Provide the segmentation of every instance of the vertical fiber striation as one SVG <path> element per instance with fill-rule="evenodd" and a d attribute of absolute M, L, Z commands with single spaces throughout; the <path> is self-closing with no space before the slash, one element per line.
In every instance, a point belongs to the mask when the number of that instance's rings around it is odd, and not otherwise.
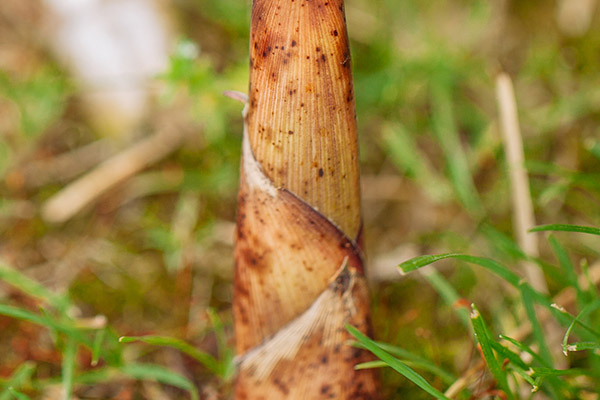
<path fill-rule="evenodd" d="M 351 338 L 344 325 L 352 325 L 369 334 L 369 302 L 360 243 L 361 222 L 357 138 L 350 61 L 342 0 L 253 0 L 250 51 L 250 93 L 244 112 L 244 142 L 238 205 L 235 255 L 236 261 L 233 308 L 239 371 L 235 391 L 236 399 L 372 399 L 376 397 L 376 380 L 373 370 L 354 371 L 354 365 L 370 359 L 367 353 L 347 345 Z"/>
<path fill-rule="evenodd" d="M 351 73 L 351 66 L 342 0 L 323 1 L 319 0 L 255 0 L 253 5 L 250 44 L 250 83 L 248 121 L 250 141 L 256 158 L 276 187 L 285 188 L 312 206 L 329 219 L 349 237 L 355 240 L 360 228 L 360 200 L 354 96 Z"/>

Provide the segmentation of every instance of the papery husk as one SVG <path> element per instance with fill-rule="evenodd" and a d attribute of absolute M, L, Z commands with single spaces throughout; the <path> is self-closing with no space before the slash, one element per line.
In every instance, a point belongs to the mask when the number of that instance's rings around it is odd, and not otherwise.
<path fill-rule="evenodd" d="M 254 0 L 252 15 L 250 92 L 244 113 L 244 140 L 238 206 L 235 256 L 234 301 L 233 307 L 239 370 L 235 390 L 235 399 L 376 399 L 377 380 L 373 370 L 354 370 L 355 364 L 372 359 L 366 351 L 350 346 L 351 337 L 345 328 L 346 323 L 355 326 L 366 334 L 370 333 L 368 291 L 363 268 L 363 255 L 360 246 L 361 227 L 357 138 L 349 54 L 342 1 L 293 0 L 289 1 Z"/>
<path fill-rule="evenodd" d="M 348 345 L 353 338 L 345 328 L 345 324 L 350 324 L 364 331 L 369 331 L 368 292 L 364 277 L 355 269 L 344 262 L 325 291 L 322 292 L 308 309 L 258 346 L 243 355 L 239 360 L 240 372 L 237 378 L 235 395 L 237 399 L 370 399 L 376 398 L 376 377 L 373 370 L 355 371 L 355 365 L 371 360 L 370 356 L 362 350 Z"/>
<path fill-rule="evenodd" d="M 254 0 L 253 5 L 250 44 L 250 77 L 248 123 L 249 137 L 255 157 L 275 186 L 287 189 L 323 214 L 351 238 L 356 238 L 360 228 L 360 193 L 355 111 L 350 56 L 342 1 L 297 0 L 293 1 L 269 0 Z"/>

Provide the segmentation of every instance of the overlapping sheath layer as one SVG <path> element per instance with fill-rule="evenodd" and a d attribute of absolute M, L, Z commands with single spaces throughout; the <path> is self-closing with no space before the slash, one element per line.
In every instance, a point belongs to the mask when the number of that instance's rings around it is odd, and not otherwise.
<path fill-rule="evenodd" d="M 239 368 L 235 391 L 236 399 L 374 399 L 376 390 L 376 378 L 371 370 L 354 371 L 355 364 L 371 359 L 366 352 L 347 345 L 351 338 L 344 326 L 351 323 L 367 334 L 369 330 L 368 290 L 364 276 L 362 254 L 359 246 L 361 227 L 357 138 L 350 61 L 342 0 L 255 0 L 253 4 L 250 50 L 251 64 L 249 98 L 244 112 L 245 126 L 235 252 L 234 313 L 236 344 Z"/>

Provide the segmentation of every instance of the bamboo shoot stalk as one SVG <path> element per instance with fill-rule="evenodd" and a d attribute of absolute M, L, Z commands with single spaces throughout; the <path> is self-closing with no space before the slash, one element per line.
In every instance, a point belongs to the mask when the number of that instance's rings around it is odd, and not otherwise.
<path fill-rule="evenodd" d="M 377 380 L 373 370 L 354 370 L 355 365 L 371 359 L 367 352 L 348 345 L 352 338 L 344 327 L 349 323 L 365 333 L 370 334 L 368 290 L 364 274 L 361 232 L 359 170 L 354 97 L 343 0 L 254 0 L 251 18 L 249 95 L 244 110 L 244 133 L 238 206 L 235 253 L 234 302 L 233 307 L 238 368 L 235 389 L 235 399 L 376 399 Z"/>

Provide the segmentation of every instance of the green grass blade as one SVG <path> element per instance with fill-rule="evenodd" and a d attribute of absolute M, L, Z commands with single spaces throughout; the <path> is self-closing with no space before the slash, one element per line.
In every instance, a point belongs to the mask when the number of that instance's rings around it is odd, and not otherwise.
<path fill-rule="evenodd" d="M 575 327 L 579 326 L 583 329 L 579 331 L 579 335 L 585 338 L 592 340 L 600 340 L 600 332 L 586 324 L 580 319 L 576 321 Z M 576 320 L 576 316 L 574 316 L 564 309 L 562 308 L 558 308 L 557 311 L 561 313 L 569 322 L 569 324 L 565 326 L 570 326 Z M 600 302 L 600 299 L 597 299 L 587 305 L 593 308 L 598 308 L 596 303 Z M 557 306 L 554 304 L 553 308 Z M 584 315 L 588 313 L 586 312 Z"/>
<path fill-rule="evenodd" d="M 74 382 L 78 384 L 87 385 L 95 385 L 101 383 L 114 381 L 114 380 L 119 378 L 119 375 L 123 373 L 116 368 L 112 367 L 100 367 L 78 374 L 74 376 Z"/>
<path fill-rule="evenodd" d="M 3 281 L 31 296 L 44 301 L 51 305 L 61 312 L 65 312 L 70 307 L 70 300 L 65 296 L 57 295 L 47 289 L 42 285 L 21 273 L 0 260 L 0 281 Z"/>
<path fill-rule="evenodd" d="M 34 373 L 36 368 L 35 363 L 30 361 L 26 361 L 19 366 L 6 381 L 2 382 L 1 387 L 4 389 L 0 393 L 0 400 L 7 400 L 11 398 L 11 394 L 10 389 L 19 388 L 23 385 L 30 380 Z"/>
<path fill-rule="evenodd" d="M 534 351 L 528 346 L 523 343 L 516 340 L 507 336 L 500 334 L 499 337 L 503 340 L 505 340 L 509 342 L 522 351 L 527 353 L 531 355 L 534 361 L 538 362 L 541 366 L 549 367 L 545 360 L 543 359 Z"/>
<path fill-rule="evenodd" d="M 574 351 L 593 350 L 599 350 L 600 348 L 600 343 L 592 342 L 577 342 L 569 344 L 566 347 L 568 351 Z"/>
<path fill-rule="evenodd" d="M 522 285 L 521 296 L 525 311 L 532 328 L 532 335 L 535 341 L 540 346 L 540 356 L 545 360 L 548 365 L 552 366 L 553 364 L 552 356 L 546 341 L 545 335 L 542 327 L 538 319 L 535 311 L 534 302 L 532 294 L 532 290 L 527 290 L 531 287 Z"/>
<path fill-rule="evenodd" d="M 431 368 L 431 362 L 425 363 L 424 364 L 419 362 L 404 359 L 400 359 L 401 362 L 408 366 L 412 368 L 419 369 L 429 372 L 439 377 L 444 383 L 449 385 L 456 381 L 456 377 L 448 373 L 439 367 L 434 365 L 435 368 Z M 388 364 L 382 361 L 372 361 L 359 364 L 358 363 L 355 367 L 356 370 L 375 368 L 381 368 L 390 367 Z"/>
<path fill-rule="evenodd" d="M 18 391 L 11 387 L 9 387 L 8 390 L 13 397 L 18 400 L 30 400 L 30 397 Z"/>
<path fill-rule="evenodd" d="M 379 347 L 391 355 L 402 359 L 401 361 L 410 366 L 428 371 L 437 376 L 445 383 L 452 384 L 457 379 L 454 375 L 435 364 L 428 359 L 400 347 L 380 342 L 375 342 Z M 356 347 L 365 348 L 362 344 L 357 342 Z"/>
<path fill-rule="evenodd" d="M 588 370 L 589 369 L 572 368 L 560 370 L 561 369 L 556 369 L 540 367 L 533 367 L 531 376 L 535 378 L 539 377 L 541 378 L 557 376 L 565 376 L 574 375 L 576 376 L 581 375 L 585 375 L 595 377 L 600 377 L 600 371 Z"/>
<path fill-rule="evenodd" d="M 81 343 L 91 348 L 91 342 L 82 332 L 71 326 L 62 323 L 45 315 L 39 315 L 20 308 L 8 305 L 0 304 L 0 315 L 3 315 L 29 322 L 44 326 L 49 329 L 63 333 L 68 336 L 76 339 Z"/>
<path fill-rule="evenodd" d="M 563 314 L 554 308 L 547 297 L 538 293 L 528 283 L 522 283 L 519 288 L 523 304 L 525 308 L 527 316 L 531 324 L 534 341 L 539 347 L 539 357 L 545 361 L 541 364 L 553 369 L 553 358 L 546 340 L 545 334 L 536 314 L 534 304 L 535 299 L 537 298 L 537 302 L 549 309 L 555 316 L 563 318 L 563 323 L 565 322 Z M 561 399 L 560 391 L 565 385 L 563 381 L 555 377 L 549 377 L 545 380 L 548 382 L 547 388 L 552 399 Z M 544 378 L 539 376 L 538 383 L 538 387 Z"/>
<path fill-rule="evenodd" d="M 447 253 L 439 255 L 426 255 L 413 258 L 402 263 L 398 267 L 402 273 L 407 273 L 423 267 L 439 260 L 450 258 L 456 259 L 475 264 L 487 269 L 506 281 L 520 291 L 527 290 L 532 300 L 548 309 L 560 323 L 566 326 L 571 322 L 571 318 L 553 307 L 551 299 L 547 296 L 536 291 L 528 284 L 523 282 L 522 278 L 505 267 L 501 264 L 493 260 L 486 258 L 470 256 L 462 254 Z"/>
<path fill-rule="evenodd" d="M 514 286 L 518 288 L 521 281 L 520 277 L 499 263 L 493 260 L 485 258 L 453 253 L 446 253 L 448 254 L 434 255 L 429 255 L 419 256 L 401 263 L 398 267 L 401 271 L 401 273 L 405 274 L 440 260 L 450 258 L 457 259 L 479 265 L 490 270 Z"/>
<path fill-rule="evenodd" d="M 16 307 L 8 305 L 0 304 L 0 315 L 4 315 L 10 317 L 37 324 L 46 326 L 59 331 L 63 331 L 61 326 L 45 316 L 41 316 L 26 310 Z"/>
<path fill-rule="evenodd" d="M 432 269 L 423 274 L 425 278 L 439 294 L 447 305 L 451 307 L 454 310 L 464 327 L 468 329 L 470 325 L 469 318 L 469 313 L 465 307 L 456 307 L 455 304 L 461 299 L 459 295 L 449 282 L 438 272 Z"/>
<path fill-rule="evenodd" d="M 495 247 L 502 255 L 502 257 L 508 256 L 514 260 L 523 260 L 530 261 L 537 264 L 543 271 L 545 275 L 552 279 L 559 281 L 563 280 L 560 269 L 538 257 L 530 257 L 524 253 L 513 239 L 489 225 L 483 224 L 481 228 L 482 233 L 487 237 L 489 243 Z"/>
<path fill-rule="evenodd" d="M 588 151 L 598 159 L 600 160 L 600 141 L 591 139 L 587 142 L 586 143 L 586 147 Z"/>
<path fill-rule="evenodd" d="M 444 400 L 449 400 L 444 394 L 440 392 L 427 382 L 424 378 L 409 367 L 385 351 L 372 340 L 360 332 L 359 330 L 352 326 L 347 324 L 346 328 L 356 339 L 360 344 L 370 351 L 382 361 L 414 383 L 422 389 L 437 399 Z"/>
<path fill-rule="evenodd" d="M 527 260 L 528 257 L 511 237 L 508 236 L 498 230 L 494 227 L 488 224 L 483 223 L 480 229 L 487 238 L 489 243 L 493 245 L 496 248 L 502 253 L 507 255 L 514 259 L 519 260 Z"/>
<path fill-rule="evenodd" d="M 468 212 L 477 217 L 483 214 L 484 210 L 470 172 L 467 157 L 463 149 L 456 125 L 453 109 L 452 94 L 452 88 L 449 83 L 441 79 L 433 79 L 431 83 L 432 123 L 432 130 L 439 142 L 446 160 L 449 176 L 460 201 Z"/>
<path fill-rule="evenodd" d="M 426 175 L 427 166 L 423 163 L 426 158 L 419 150 L 413 138 L 402 125 L 396 124 L 392 126 L 390 125 L 384 127 L 382 135 L 384 148 L 390 155 L 393 161 L 400 169 L 403 173 L 418 180 Z"/>
<path fill-rule="evenodd" d="M 475 337 L 477 341 L 480 345 L 483 356 L 491 372 L 499 386 L 502 389 L 509 399 L 515 398 L 512 393 L 508 384 L 508 379 L 506 371 L 503 369 L 501 364 L 496 357 L 494 353 L 491 335 L 477 307 L 473 304 L 472 306 L 473 310 L 471 314 L 471 321 Z"/>
<path fill-rule="evenodd" d="M 567 281 L 568 285 L 572 286 L 576 289 L 579 297 L 581 292 L 581 288 L 579 287 L 577 274 L 568 254 L 566 250 L 560 243 L 553 235 L 549 235 L 548 238 L 549 243 L 556 256 L 563 271 L 564 277 Z"/>
<path fill-rule="evenodd" d="M 512 365 L 511 368 L 514 371 L 524 380 L 532 386 L 531 392 L 534 393 L 538 391 L 540 383 L 540 379 L 535 379 L 530 376 L 530 371 L 528 370 L 524 370 L 519 367 Z"/>
<path fill-rule="evenodd" d="M 368 361 L 370 362 L 366 362 L 358 364 L 355 367 L 356 370 L 370 369 L 373 368 L 382 368 L 389 367 L 389 366 L 386 362 L 382 361 Z M 406 361 L 402 361 L 405 362 L 406 364 Z"/>
<path fill-rule="evenodd" d="M 384 126 L 382 136 L 382 146 L 397 167 L 408 176 L 414 178 L 417 183 L 428 193 L 430 197 L 436 201 L 443 202 L 448 200 L 452 195 L 452 190 L 445 180 L 438 176 L 434 170 L 427 161 L 427 158 L 418 147 L 412 135 L 400 124 L 389 125 Z"/>
<path fill-rule="evenodd" d="M 435 255 L 426 255 L 418 256 L 403 262 L 398 266 L 402 274 L 406 274 L 413 271 L 433 263 L 439 260 L 455 257 L 461 254 L 449 253 L 445 254 Z"/>
<path fill-rule="evenodd" d="M 227 338 L 224 327 L 220 318 L 214 309 L 210 308 L 208 311 L 208 315 L 216 335 L 220 362 L 220 371 L 219 375 L 225 379 L 229 379 L 232 378 L 235 372 L 234 356 L 235 356 L 233 349 L 227 344 Z"/>
<path fill-rule="evenodd" d="M 520 356 L 498 342 L 496 341 L 491 341 L 492 347 L 500 357 L 511 362 L 513 365 L 526 370 L 530 367 L 522 360 Z"/>
<path fill-rule="evenodd" d="M 592 278 L 590 274 L 589 267 L 587 260 L 583 259 L 580 264 L 581 268 L 582 274 L 585 277 L 588 288 L 586 291 L 586 295 L 591 297 L 591 299 L 600 299 L 600 290 Z"/>
<path fill-rule="evenodd" d="M 150 380 L 184 389 L 190 393 L 192 400 L 199 400 L 199 395 L 197 389 L 193 383 L 185 377 L 179 374 L 173 372 L 161 366 L 152 364 L 131 364 L 120 367 L 120 371 L 133 378 L 140 380 Z"/>
<path fill-rule="evenodd" d="M 146 336 L 133 336 L 135 337 L 124 336 L 119 338 L 119 342 L 124 343 L 129 343 L 139 341 L 152 345 L 170 347 L 178 350 L 197 360 L 214 374 L 220 374 L 220 369 L 219 362 L 211 355 L 196 348 L 184 341 L 176 338 L 154 335 L 150 335 Z"/>
<path fill-rule="evenodd" d="M 501 339 L 509 342 L 522 351 L 531 355 L 534 362 L 542 366 L 541 368 L 552 369 L 549 365 L 546 360 L 545 360 L 528 346 L 514 339 L 504 335 L 499 335 Z M 559 394 L 561 390 L 565 390 L 568 389 L 568 384 L 554 377 L 550 377 L 548 390 L 552 398 L 561 398 Z M 538 377 L 531 377 L 534 382 L 532 391 L 538 391 L 545 377 L 536 376 Z M 525 372 L 531 376 L 531 367 L 528 367 Z M 519 370 L 517 373 L 521 374 Z M 527 380 L 530 384 L 532 383 L 528 380 Z"/>
<path fill-rule="evenodd" d="M 92 352 L 91 365 L 96 366 L 99 360 L 100 354 L 106 333 L 106 329 L 101 329 L 96 332 L 93 339 L 92 348 Z"/>
<path fill-rule="evenodd" d="M 580 342 L 577 347 L 576 344 L 569 345 L 568 340 L 571 333 L 576 324 L 581 324 L 580 320 L 595 309 L 600 308 L 600 298 L 586 305 L 586 306 L 573 320 L 567 329 L 562 342 L 563 353 L 567 355 L 569 351 L 576 351 L 593 348 L 597 347 L 588 347 L 590 342 Z M 595 339 L 600 341 L 600 334 L 596 332 L 590 328 L 591 332 L 595 337 Z M 596 343 L 596 346 L 600 346 L 600 343 Z"/>
<path fill-rule="evenodd" d="M 505 365 L 514 371 L 518 374 L 527 382 L 532 386 L 532 391 L 536 391 L 538 388 L 538 383 L 529 375 L 530 367 L 522 360 L 520 356 L 498 342 L 493 340 L 491 343 L 493 348 L 500 357 L 509 362 Z"/>
<path fill-rule="evenodd" d="M 544 378 L 539 376 L 535 377 L 531 376 L 532 371 L 531 366 L 525 364 L 519 355 L 513 352 L 499 343 L 493 345 L 498 354 L 510 360 L 508 367 L 513 370 L 532 386 L 532 392 L 538 391 Z M 521 351 L 530 354 L 534 362 L 542 366 L 542 368 L 552 369 L 548 365 L 539 355 L 528 346 L 507 336 L 499 335 L 500 339 L 507 341 L 515 346 Z M 560 393 L 560 390 L 567 390 L 569 386 L 565 382 L 555 379 L 550 379 L 551 388 L 555 398 L 557 398 L 555 393 Z"/>
<path fill-rule="evenodd" d="M 405 358 L 407 361 L 419 366 L 419 367 L 432 373 L 448 383 L 453 383 L 457 379 L 454 375 L 440 367 L 426 358 L 397 346 L 394 346 L 386 343 L 376 342 L 378 346 L 392 355 L 399 357 Z"/>
<path fill-rule="evenodd" d="M 600 228 L 590 227 L 586 226 L 563 224 L 551 224 L 545 225 L 537 226 L 529 230 L 530 232 L 553 231 L 560 231 L 571 232 L 584 233 L 596 235 L 600 235 Z"/>
<path fill-rule="evenodd" d="M 73 379 L 75 368 L 75 359 L 77 346 L 75 341 L 71 338 L 67 337 L 65 341 L 65 348 L 63 352 L 62 369 L 62 384 L 64 396 L 63 399 L 66 400 L 70 400 L 72 392 L 73 386 Z"/>

